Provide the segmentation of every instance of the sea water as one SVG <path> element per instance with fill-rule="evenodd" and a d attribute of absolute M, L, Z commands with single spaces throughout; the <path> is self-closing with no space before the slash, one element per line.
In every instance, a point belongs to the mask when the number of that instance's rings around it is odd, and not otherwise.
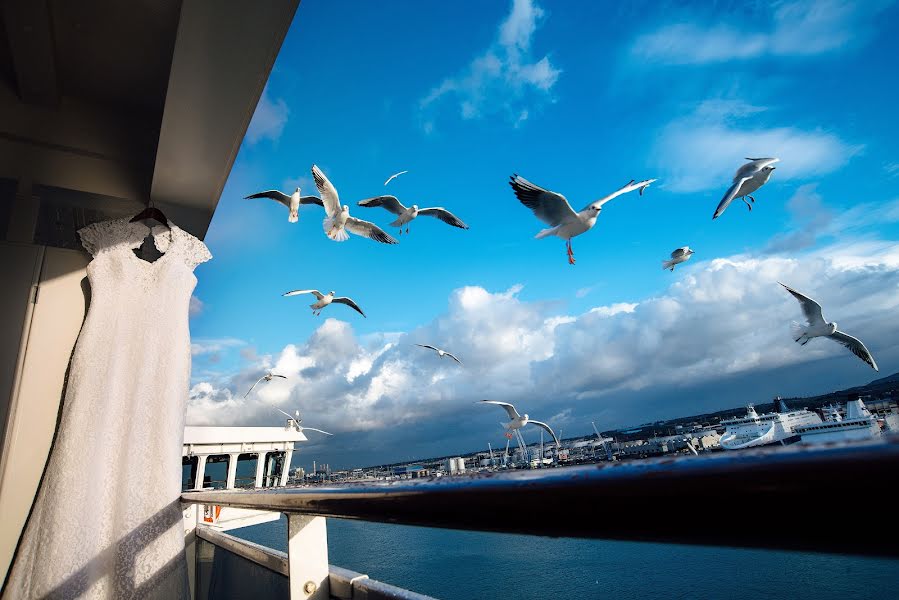
<path fill-rule="evenodd" d="M 443 599 L 565 599 L 569 598 L 638 599 L 723 598 L 730 600 L 759 600 L 763 598 L 826 599 L 899 598 L 899 561 L 835 555 L 630 542 L 548 538 L 521 535 L 471 532 L 327 519 L 329 562 L 390 584 Z M 228 533 L 286 552 L 286 519 L 236 530 Z"/>

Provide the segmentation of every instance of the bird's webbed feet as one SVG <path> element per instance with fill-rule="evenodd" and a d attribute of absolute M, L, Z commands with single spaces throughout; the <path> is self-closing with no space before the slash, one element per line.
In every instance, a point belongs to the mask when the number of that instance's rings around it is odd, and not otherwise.
<path fill-rule="evenodd" d="M 570 240 L 566 242 L 566 245 L 568 261 L 569 265 L 574 265 L 576 261 L 575 261 L 571 244 Z"/>
<path fill-rule="evenodd" d="M 746 204 L 749 211 L 751 212 L 752 208 L 751 204 L 746 200 L 746 197 L 741 197 L 742 201 Z"/>
<path fill-rule="evenodd" d="M 406 234 L 409 234 L 409 227 L 407 227 L 405 231 Z"/>

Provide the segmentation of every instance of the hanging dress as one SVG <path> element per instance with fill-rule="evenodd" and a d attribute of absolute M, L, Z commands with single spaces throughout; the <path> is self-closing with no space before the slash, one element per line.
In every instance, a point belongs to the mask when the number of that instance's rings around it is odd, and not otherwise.
<path fill-rule="evenodd" d="M 189 598 L 182 513 L 179 501 L 181 486 L 181 455 L 191 362 L 188 316 L 189 300 L 197 281 L 193 269 L 211 257 L 204 243 L 177 227 L 153 227 L 151 235 L 162 256 L 150 263 L 134 254 L 149 231 L 145 225 L 122 219 L 92 224 L 78 231 L 83 245 L 94 258 L 86 268 L 91 290 L 90 305 L 73 353 L 58 429 L 38 493 L 3 591 L 3 599 L 33 598 L 66 599 Z"/>

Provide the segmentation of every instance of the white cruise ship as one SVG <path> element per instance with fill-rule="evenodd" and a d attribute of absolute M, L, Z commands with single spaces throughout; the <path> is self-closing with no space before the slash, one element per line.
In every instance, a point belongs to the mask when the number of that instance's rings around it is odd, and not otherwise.
<path fill-rule="evenodd" d="M 747 407 L 747 416 L 724 420 L 720 422 L 727 427 L 719 442 L 721 447 L 727 450 L 734 450 L 795 441 L 797 427 L 823 423 L 817 413 L 805 409 L 797 410 L 788 410 L 779 397 L 777 403 L 780 411 L 759 415 L 751 403 Z"/>
<path fill-rule="evenodd" d="M 860 398 L 846 403 L 845 418 L 835 406 L 828 406 L 823 409 L 824 415 L 824 421 L 818 424 L 804 425 L 796 428 L 796 433 L 800 435 L 802 443 L 811 444 L 844 441 L 858 441 L 870 439 L 881 435 L 881 428 L 879 422 L 870 412 Z"/>

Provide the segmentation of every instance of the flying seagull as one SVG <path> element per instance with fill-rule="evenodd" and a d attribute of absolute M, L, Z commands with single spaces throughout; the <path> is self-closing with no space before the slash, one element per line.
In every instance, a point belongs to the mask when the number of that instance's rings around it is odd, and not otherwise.
<path fill-rule="evenodd" d="M 637 182 L 633 180 L 615 192 L 588 205 L 577 214 L 563 195 L 541 188 L 516 174 L 510 177 L 510 185 L 520 202 L 534 212 L 538 219 L 551 226 L 539 232 L 535 237 L 539 239 L 554 235 L 566 240 L 569 265 L 575 263 L 571 242 L 571 238 L 590 230 L 594 225 L 603 205 L 617 196 L 636 190 L 642 195 L 643 191 L 657 179 L 650 179 Z"/>
<path fill-rule="evenodd" d="M 435 351 L 440 358 L 447 356 L 451 358 L 460 365 L 462 365 L 461 361 L 453 354 L 431 345 L 423 344 L 414 344 L 417 346 Z"/>
<path fill-rule="evenodd" d="M 391 181 L 396 178 L 403 174 L 408 173 L 408 170 L 403 170 L 392 175 L 384 182 L 384 186 L 386 186 Z"/>
<path fill-rule="evenodd" d="M 295 290 L 284 293 L 284 297 L 306 294 L 311 294 L 318 298 L 316 302 L 310 305 L 313 311 L 314 316 L 320 314 L 323 309 L 333 302 L 347 305 L 358 312 L 365 318 L 365 315 L 358 305 L 351 299 L 347 297 L 335 297 L 335 292 L 331 291 L 327 294 L 323 294 L 317 290 L 313 289 Z"/>
<path fill-rule="evenodd" d="M 276 201 L 286 206 L 289 210 L 288 222 L 297 222 L 299 206 L 314 204 L 323 206 L 322 200 L 315 196 L 301 196 L 301 191 L 298 186 L 292 195 L 288 195 L 276 190 L 269 190 L 250 195 L 244 198 L 247 199 L 268 198 Z"/>
<path fill-rule="evenodd" d="M 778 282 L 799 301 L 808 325 L 804 326 L 797 322 L 793 322 L 792 329 L 794 336 L 794 341 L 804 346 L 811 339 L 815 337 L 827 337 L 839 343 L 847 348 L 854 354 L 872 367 L 875 371 L 879 370 L 872 355 L 860 340 L 838 330 L 838 326 L 836 322 L 829 323 L 824 319 L 821 306 L 817 302 L 784 284 Z"/>
<path fill-rule="evenodd" d="M 695 252 L 687 246 L 678 248 L 671 253 L 669 260 L 663 261 L 663 269 L 668 269 L 674 271 L 675 265 L 682 263 L 690 259 Z"/>
<path fill-rule="evenodd" d="M 249 395 L 256 386 L 262 381 L 269 382 L 274 378 L 279 378 L 286 379 L 286 376 L 280 375 L 275 374 L 271 372 L 268 372 L 257 380 L 251 387 L 245 395 L 245 399 Z"/>
<path fill-rule="evenodd" d="M 542 428 L 550 434 L 555 442 L 558 451 L 560 447 L 559 440 L 549 425 L 543 422 L 537 421 L 529 418 L 528 414 L 520 415 L 512 404 L 504 402 L 489 400 L 481 400 L 480 403 L 492 404 L 500 406 L 505 410 L 511 420 L 507 423 L 501 423 L 502 426 L 511 432 L 511 431 L 520 429 L 528 424 L 532 424 Z"/>
<path fill-rule="evenodd" d="M 349 207 L 345 205 L 341 206 L 336 189 L 317 166 L 313 164 L 312 172 L 316 185 L 322 197 L 322 200 L 327 216 L 323 223 L 323 227 L 326 234 L 330 239 L 340 242 L 349 239 L 347 231 L 386 244 L 397 244 L 397 240 L 372 223 L 349 216 Z"/>
<path fill-rule="evenodd" d="M 332 436 L 333 434 L 319 429 L 308 427 L 304 427 L 299 424 L 303 421 L 301 420 L 299 410 L 295 411 L 295 417 L 278 408 L 276 406 L 276 410 L 287 416 L 289 420 L 296 429 L 301 432 L 308 430 L 315 431 L 327 435 Z"/>
<path fill-rule="evenodd" d="M 452 226 L 464 229 L 470 228 L 454 215 L 442 207 L 425 208 L 419 209 L 418 205 L 413 205 L 407 209 L 394 195 L 384 195 L 359 201 L 358 205 L 364 207 L 382 207 L 399 217 L 389 225 L 392 227 L 399 227 L 401 235 L 403 225 L 407 225 L 405 233 L 409 232 L 408 224 L 418 216 L 430 216 L 435 217 Z"/>
<path fill-rule="evenodd" d="M 751 194 L 767 182 L 775 168 L 773 164 L 779 162 L 779 158 L 747 158 L 750 162 L 745 164 L 738 169 L 733 179 L 733 183 L 727 191 L 718 206 L 712 218 L 718 218 L 735 198 L 740 197 L 751 212 L 752 208 L 750 203 L 745 201 L 747 196 L 754 204 L 755 200 Z"/>

